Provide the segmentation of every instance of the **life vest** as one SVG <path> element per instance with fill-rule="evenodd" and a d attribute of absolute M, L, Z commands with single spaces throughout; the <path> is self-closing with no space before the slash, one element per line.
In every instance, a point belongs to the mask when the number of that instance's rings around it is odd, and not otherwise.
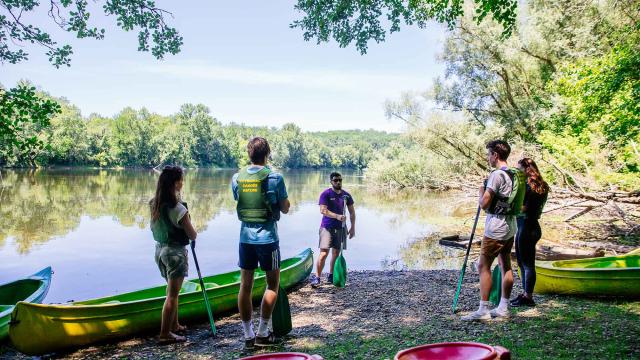
<path fill-rule="evenodd" d="M 501 169 L 494 171 L 503 171 L 508 175 L 512 182 L 512 187 L 510 195 L 506 197 L 497 194 L 493 197 L 490 205 L 486 212 L 490 214 L 499 215 L 506 215 L 515 216 L 520 214 L 523 203 L 526 190 L 525 186 L 526 184 L 526 177 L 523 172 L 516 168 L 509 168 L 505 170 Z"/>
<path fill-rule="evenodd" d="M 189 244 L 189 238 L 187 235 L 185 230 L 174 225 L 169 218 L 168 213 L 169 212 L 168 205 L 164 204 L 160 210 L 160 217 L 152 227 L 152 231 L 154 239 L 161 244 L 165 245 L 184 246 Z M 186 203 L 182 204 L 186 207 Z"/>
<path fill-rule="evenodd" d="M 248 173 L 246 167 L 241 169 L 238 174 L 237 180 L 238 190 L 237 212 L 239 220 L 249 223 L 263 223 L 274 220 L 273 211 L 267 197 L 267 179 L 272 170 L 265 166 L 257 172 L 252 174 Z"/>

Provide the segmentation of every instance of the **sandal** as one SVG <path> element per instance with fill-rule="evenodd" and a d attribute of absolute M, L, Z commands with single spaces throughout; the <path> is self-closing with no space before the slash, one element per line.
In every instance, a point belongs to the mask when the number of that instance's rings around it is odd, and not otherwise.
<path fill-rule="evenodd" d="M 186 342 L 186 337 L 173 334 L 173 336 L 169 338 L 160 338 L 158 341 L 158 345 L 166 345 L 180 343 Z"/>
<path fill-rule="evenodd" d="M 179 327 L 178 328 L 171 331 L 172 333 L 176 334 L 185 333 L 187 331 L 187 327 L 184 325 L 179 325 Z"/>

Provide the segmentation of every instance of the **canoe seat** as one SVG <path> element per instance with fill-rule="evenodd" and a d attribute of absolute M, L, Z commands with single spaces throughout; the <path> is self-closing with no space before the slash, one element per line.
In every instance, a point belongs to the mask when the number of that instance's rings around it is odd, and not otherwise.
<path fill-rule="evenodd" d="M 180 293 L 185 293 L 197 291 L 201 291 L 201 286 L 198 284 L 193 282 L 187 281 L 185 282 L 184 282 L 180 291 Z M 216 288 L 220 286 L 219 284 L 208 282 L 209 283 L 205 283 L 205 288 L 208 289 Z"/>
<path fill-rule="evenodd" d="M 183 282 L 180 292 L 181 293 L 186 293 L 200 290 L 200 285 L 197 284 L 189 281 L 185 281 L 187 282 Z"/>

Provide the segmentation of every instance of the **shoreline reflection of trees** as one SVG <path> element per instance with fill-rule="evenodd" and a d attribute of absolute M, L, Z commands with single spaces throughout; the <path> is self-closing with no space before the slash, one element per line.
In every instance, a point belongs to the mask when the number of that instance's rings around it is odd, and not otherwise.
<path fill-rule="evenodd" d="M 63 237 L 78 228 L 83 216 L 93 219 L 108 216 L 115 222 L 126 227 L 145 228 L 149 226 L 148 202 L 153 193 L 157 179 L 156 173 L 148 170 L 114 170 L 73 168 L 29 171 L 3 171 L 4 186 L 0 212 L 0 247 L 4 246 L 8 238 L 14 239 L 18 254 L 26 254 L 34 247 L 45 243 L 54 238 Z M 442 201 L 443 197 L 452 195 L 420 194 L 408 192 L 394 193 L 370 192 L 360 172 L 344 171 L 345 187 L 356 199 L 358 208 L 373 210 L 378 215 L 392 214 L 391 226 L 399 226 L 408 221 L 432 221 L 438 223 L 453 212 L 457 206 L 454 201 Z M 205 231 L 209 223 L 222 213 L 235 213 L 235 203 L 230 191 L 230 178 L 238 170 L 198 169 L 187 170 L 183 192 L 184 200 L 188 202 L 192 215 L 192 220 L 198 231 Z M 307 203 L 316 203 L 320 192 L 328 186 L 328 176 L 331 170 L 283 170 L 287 184 L 293 216 Z M 359 226 L 367 226 L 360 221 Z"/>

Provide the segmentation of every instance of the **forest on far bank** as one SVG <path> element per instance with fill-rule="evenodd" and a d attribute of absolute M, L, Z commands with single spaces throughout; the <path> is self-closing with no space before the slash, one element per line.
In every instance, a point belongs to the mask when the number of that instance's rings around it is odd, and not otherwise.
<path fill-rule="evenodd" d="M 111 118 L 93 114 L 83 118 L 80 109 L 63 99 L 53 98 L 41 91 L 38 96 L 51 98 L 60 105 L 60 113 L 56 114 L 46 126 L 31 123 L 23 128 L 23 138 L 35 137 L 44 145 L 21 149 L 9 143 L 0 144 L 0 167 L 86 166 L 97 167 L 153 167 L 163 164 L 176 164 L 186 167 L 238 167 L 248 163 L 246 147 L 248 139 L 254 136 L 263 136 L 269 140 L 272 151 L 271 161 L 274 166 L 282 168 L 346 168 L 359 169 L 366 168 L 377 152 L 400 139 L 400 134 L 371 130 L 336 130 L 324 132 L 305 132 L 292 122 L 281 127 L 259 127 L 233 123 L 223 124 L 212 115 L 208 107 L 201 104 L 183 104 L 176 114 L 166 116 L 153 113 L 143 108 L 139 110 L 127 107 Z"/>

